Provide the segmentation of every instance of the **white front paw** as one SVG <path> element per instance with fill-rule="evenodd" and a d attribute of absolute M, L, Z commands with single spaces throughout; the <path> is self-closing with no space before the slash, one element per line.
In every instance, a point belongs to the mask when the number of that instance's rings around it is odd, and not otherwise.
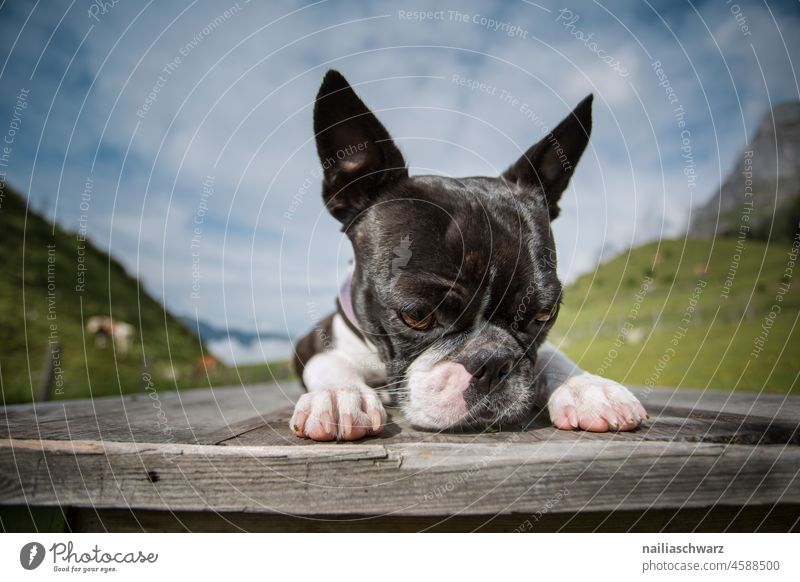
<path fill-rule="evenodd" d="M 547 404 L 551 420 L 557 428 L 565 430 L 581 429 L 594 432 L 619 431 L 632 430 L 648 417 L 647 413 L 636 397 L 625 387 L 611 380 L 586 372 L 568 379 L 552 393 Z"/>
<path fill-rule="evenodd" d="M 347 387 L 320 390 L 303 394 L 296 404 L 290 423 L 290 427 L 296 436 L 309 438 L 316 441 L 345 440 L 357 440 L 366 436 L 381 433 L 386 421 L 386 414 L 380 399 L 373 390 Z"/>

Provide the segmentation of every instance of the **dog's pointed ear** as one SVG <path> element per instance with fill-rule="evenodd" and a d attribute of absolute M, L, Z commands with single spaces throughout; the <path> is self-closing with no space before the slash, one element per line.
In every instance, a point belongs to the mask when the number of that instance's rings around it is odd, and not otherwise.
<path fill-rule="evenodd" d="M 325 76 L 316 98 L 314 113 L 314 128 L 318 153 L 324 172 L 323 199 L 330 213 L 346 227 L 371 204 L 384 187 L 409 175 L 402 155 L 393 142 L 386 129 L 356 94 L 344 77 L 338 71 L 330 70 Z"/>
<path fill-rule="evenodd" d="M 587 145 L 591 133 L 592 117 L 591 112 L 593 96 L 590 94 L 580 102 L 576 108 L 548 135 L 532 147 L 501 176 L 510 182 L 529 187 L 540 187 L 546 198 L 551 219 L 557 218 L 559 212 L 558 201 L 566 188 L 577 164 Z"/>

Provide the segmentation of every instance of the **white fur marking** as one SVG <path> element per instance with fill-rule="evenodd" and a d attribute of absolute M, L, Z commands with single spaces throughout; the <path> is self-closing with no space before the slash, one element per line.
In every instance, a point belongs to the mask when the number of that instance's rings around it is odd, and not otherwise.
<path fill-rule="evenodd" d="M 348 328 L 338 313 L 333 319 L 332 330 L 334 349 L 314 355 L 306 364 L 303 371 L 303 379 L 309 392 L 301 396 L 296 405 L 289 427 L 298 435 L 317 440 L 356 440 L 381 431 L 386 421 L 386 413 L 376 392 L 365 383 L 369 380 L 385 378 L 385 368 L 372 344 L 362 340 Z"/>
<path fill-rule="evenodd" d="M 546 404 L 552 422 L 560 429 L 581 429 L 599 432 L 610 430 L 631 430 L 647 418 L 647 413 L 636 397 L 625 387 L 611 380 L 584 371 L 551 344 L 546 342 L 538 352 L 536 374 L 541 386 L 540 403 Z"/>

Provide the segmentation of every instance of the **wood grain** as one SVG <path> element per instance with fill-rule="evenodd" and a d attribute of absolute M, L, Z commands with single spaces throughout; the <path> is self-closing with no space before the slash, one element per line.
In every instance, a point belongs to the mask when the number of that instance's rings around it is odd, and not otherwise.
<path fill-rule="evenodd" d="M 300 528 L 302 522 L 343 524 L 371 523 L 370 529 L 388 528 L 392 521 L 411 529 L 476 528 L 504 531 L 531 517 L 554 528 L 600 527 L 610 531 L 649 515 L 652 523 L 674 523 L 664 515 L 682 516 L 678 523 L 717 527 L 727 515 L 745 530 L 767 523 L 780 532 L 795 528 L 800 504 L 800 444 L 798 426 L 800 399 L 773 395 L 712 393 L 687 390 L 638 390 L 652 418 L 635 432 L 598 434 L 555 430 L 542 415 L 498 432 L 421 432 L 395 413 L 383 435 L 355 443 L 316 443 L 294 437 L 288 429 L 291 401 L 300 391 L 291 383 L 281 386 L 258 386 L 159 394 L 158 401 L 172 424 L 169 435 L 155 424 L 153 400 L 149 395 L 7 407 L 0 411 L 4 439 L 0 439 L 0 505 L 72 508 L 78 529 L 102 528 L 102 515 L 121 531 L 147 516 L 182 512 L 203 530 L 199 513 L 230 515 L 257 530 Z"/>
<path fill-rule="evenodd" d="M 118 508 L 288 513 L 294 515 L 355 513 L 425 515 L 457 513 L 486 514 L 539 511 L 557 499 L 559 511 L 671 508 L 757 503 L 800 503 L 798 476 L 800 452 L 796 447 L 729 445 L 673 442 L 605 443 L 594 441 L 499 444 L 477 443 L 402 443 L 387 447 L 380 445 L 312 445 L 304 447 L 254 447 L 157 444 L 147 445 L 118 443 L 113 447 L 85 443 L 38 447 L 35 441 L 6 441 L 0 444 L 0 467 L 11 482 L 2 488 L 2 503 Z"/>
<path fill-rule="evenodd" d="M 28 439 L 57 440 L 99 440 L 155 442 L 174 442 L 211 444 L 235 435 L 239 424 L 257 419 L 260 413 L 289 405 L 300 395 L 301 389 L 297 383 L 292 381 L 284 383 L 192 390 L 181 392 L 170 391 L 76 400 L 55 401 L 34 405 L 14 405 L 0 408 L 0 436 Z"/>

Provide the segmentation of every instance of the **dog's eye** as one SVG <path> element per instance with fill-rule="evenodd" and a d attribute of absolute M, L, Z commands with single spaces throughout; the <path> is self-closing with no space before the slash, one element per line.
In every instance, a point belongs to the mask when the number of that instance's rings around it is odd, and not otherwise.
<path fill-rule="evenodd" d="M 534 319 L 537 323 L 545 323 L 553 318 L 557 311 L 557 306 L 553 306 L 553 307 L 539 311 L 535 316 Z"/>
<path fill-rule="evenodd" d="M 435 323 L 435 319 L 434 314 L 430 313 L 421 318 L 404 311 L 400 311 L 398 314 L 401 320 L 408 326 L 413 329 L 420 331 L 425 331 L 431 329 Z"/>

